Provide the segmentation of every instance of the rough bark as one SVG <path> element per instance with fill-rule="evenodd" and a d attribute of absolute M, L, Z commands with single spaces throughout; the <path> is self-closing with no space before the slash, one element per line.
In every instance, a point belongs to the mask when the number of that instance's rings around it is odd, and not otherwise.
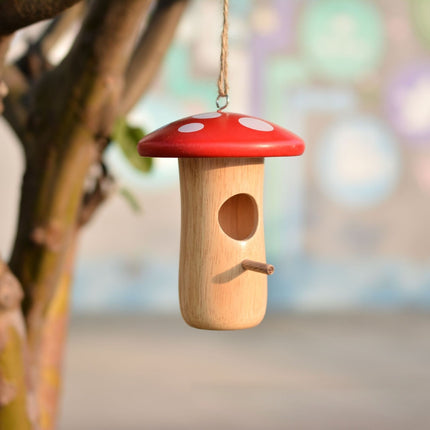
<path fill-rule="evenodd" d="M 0 259 L 0 429 L 34 429 L 33 425 L 36 419 L 36 412 L 29 384 L 29 376 L 27 372 L 27 353 L 25 333 L 25 327 L 20 305 L 23 295 L 20 285 L 4 263 Z"/>
<path fill-rule="evenodd" d="M 79 1 L 80 0 L 46 0 L 42 1 L 28 0 L 2 0 L 0 3 L 0 15 L 1 19 L 0 24 L 0 35 L 5 35 L 10 34 L 19 29 L 36 22 L 46 19 L 51 18 Z"/>
<path fill-rule="evenodd" d="M 46 317 L 43 328 L 40 351 L 40 380 L 38 389 L 38 393 L 40 408 L 40 423 L 42 429 L 54 429 L 58 416 L 62 377 L 61 379 L 64 352 L 68 327 L 70 299 L 77 234 L 75 234 L 71 244 L 67 251 L 65 266 L 63 270 L 53 297 L 46 312 Z"/>

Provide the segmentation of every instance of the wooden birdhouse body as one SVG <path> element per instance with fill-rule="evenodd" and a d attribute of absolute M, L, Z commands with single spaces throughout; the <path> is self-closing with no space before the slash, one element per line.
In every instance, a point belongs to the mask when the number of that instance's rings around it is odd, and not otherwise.
<path fill-rule="evenodd" d="M 257 325 L 264 317 L 267 300 L 267 276 L 244 263 L 249 261 L 266 266 L 263 221 L 264 156 L 298 156 L 304 151 L 304 143 L 299 137 L 276 125 L 260 119 L 233 113 L 211 112 L 178 120 L 146 136 L 137 146 L 141 156 L 168 157 L 179 157 L 181 192 L 181 236 L 179 282 L 179 292 L 182 315 L 187 323 L 198 328 L 221 330 L 246 328 Z"/>
<path fill-rule="evenodd" d="M 267 300 L 267 277 L 259 273 L 242 269 L 241 262 L 246 259 L 265 262 L 265 254 L 263 220 L 263 190 L 264 158 L 181 158 L 179 162 L 181 189 L 181 243 L 179 277 L 179 290 L 182 315 L 186 322 L 194 327 L 219 330 L 226 329 L 251 327 L 258 324 L 264 317 Z"/>

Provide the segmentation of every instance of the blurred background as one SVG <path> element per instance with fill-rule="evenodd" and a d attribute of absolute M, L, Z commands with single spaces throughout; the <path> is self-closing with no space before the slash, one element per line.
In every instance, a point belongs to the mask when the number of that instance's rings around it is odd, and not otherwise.
<path fill-rule="evenodd" d="M 209 333 L 187 328 L 180 319 L 177 292 L 177 275 L 179 255 L 180 198 L 176 159 L 155 159 L 152 171 L 146 175 L 130 166 L 119 146 L 111 145 L 105 159 L 125 193 L 135 196 L 133 205 L 119 193 L 108 202 L 82 236 L 76 274 L 62 429 L 239 429 L 243 428 L 304 429 L 425 429 L 430 427 L 430 414 L 426 405 L 430 394 L 430 352 L 428 311 L 430 307 L 430 30 L 430 2 L 423 0 L 230 0 L 229 110 L 257 116 L 282 125 L 303 137 L 308 147 L 300 158 L 266 159 L 265 198 L 265 224 L 267 259 L 277 270 L 269 279 L 269 315 L 259 328 L 237 333 Z M 187 115 L 215 110 L 221 24 L 221 1 L 193 1 L 186 13 L 157 80 L 131 114 L 130 122 L 149 131 Z M 22 166 L 20 150 L 7 126 L 0 124 L 0 195 L 4 196 L 0 227 L 0 253 L 7 255 L 12 244 Z"/>

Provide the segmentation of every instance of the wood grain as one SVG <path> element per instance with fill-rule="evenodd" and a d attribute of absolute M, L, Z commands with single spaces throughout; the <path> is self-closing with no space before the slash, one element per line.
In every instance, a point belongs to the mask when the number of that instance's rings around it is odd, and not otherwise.
<path fill-rule="evenodd" d="M 257 325 L 264 317 L 267 301 L 267 276 L 243 268 L 241 262 L 246 259 L 265 262 L 265 255 L 263 221 L 263 202 L 264 158 L 181 158 L 179 163 L 181 186 L 181 244 L 179 278 L 179 291 L 182 316 L 188 324 L 197 328 L 217 330 L 226 330 L 247 328 Z M 240 237 L 239 241 L 233 237 Z"/>
<path fill-rule="evenodd" d="M 266 263 L 258 262 L 250 260 L 244 260 L 241 264 L 244 269 L 246 270 L 250 270 L 264 274 L 268 275 L 272 275 L 274 272 L 274 266 Z"/>

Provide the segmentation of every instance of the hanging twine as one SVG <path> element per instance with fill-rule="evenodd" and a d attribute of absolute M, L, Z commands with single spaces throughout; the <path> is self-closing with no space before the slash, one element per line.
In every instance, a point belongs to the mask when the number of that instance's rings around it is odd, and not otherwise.
<path fill-rule="evenodd" d="M 228 79 L 227 81 L 228 69 L 227 57 L 228 55 L 228 18 L 229 0 L 223 0 L 223 26 L 221 36 L 221 42 L 220 65 L 220 71 L 217 86 L 218 84 L 218 96 L 216 100 L 216 105 L 219 111 L 225 109 L 228 105 L 229 101 L 228 90 Z M 222 104 L 219 102 L 224 98 L 224 103 Z"/>

